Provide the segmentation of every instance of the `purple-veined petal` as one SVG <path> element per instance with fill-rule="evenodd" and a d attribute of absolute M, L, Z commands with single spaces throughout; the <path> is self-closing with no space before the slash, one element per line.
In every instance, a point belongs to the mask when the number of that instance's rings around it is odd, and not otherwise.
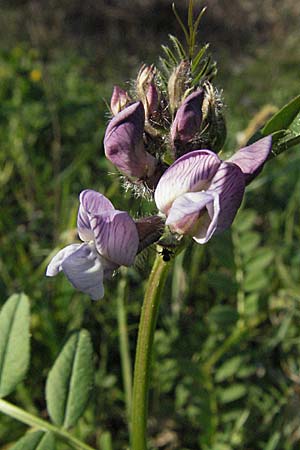
<path fill-rule="evenodd" d="M 46 276 L 47 276 L 51 277 L 57 275 L 61 270 L 62 272 L 62 264 L 66 258 L 67 258 L 72 254 L 78 250 L 83 244 L 72 244 L 65 247 L 58 252 L 52 259 L 47 267 L 46 272 Z"/>
<path fill-rule="evenodd" d="M 178 197 L 188 192 L 195 192 L 208 189 L 210 184 L 211 180 L 217 171 L 221 163 L 220 160 L 216 154 L 208 150 L 198 150 L 188 153 L 177 160 L 166 170 L 160 179 L 156 188 L 154 197 L 158 209 L 164 213 L 167 214 L 174 200 Z"/>
<path fill-rule="evenodd" d="M 202 105 L 204 97 L 204 92 L 202 88 L 191 94 L 184 100 L 182 104 L 179 108 L 177 112 L 171 128 L 171 139 L 174 144 L 178 139 L 181 143 L 185 143 L 192 139 L 196 133 L 200 130 L 202 119 Z"/>
<path fill-rule="evenodd" d="M 108 210 L 114 210 L 114 206 L 112 204 L 105 196 L 93 190 L 88 189 L 81 192 L 79 197 L 80 201 L 80 205 L 78 213 L 77 222 L 77 227 L 79 236 L 81 240 L 85 241 L 89 241 L 94 239 L 94 235 L 90 223 L 90 215 L 100 214 Z"/>
<path fill-rule="evenodd" d="M 106 157 L 123 173 L 130 177 L 144 178 L 149 176 L 155 171 L 157 160 L 144 149 L 143 136 L 145 117 L 144 108 L 142 102 L 136 102 L 123 110 L 114 117 L 109 124 L 106 130 L 104 141 L 104 145 Z"/>
<path fill-rule="evenodd" d="M 91 217 L 91 226 L 94 234 L 95 244 L 99 253 L 109 260 L 119 265 L 123 265 L 127 266 L 132 265 L 138 249 L 139 241 L 137 228 L 133 220 L 127 212 L 115 210 L 113 211 L 108 211 L 102 214 Z"/>
<path fill-rule="evenodd" d="M 169 225 L 172 231 L 182 234 L 191 234 L 196 242 L 202 244 L 207 242 L 211 238 L 217 227 L 218 217 L 220 209 L 219 204 L 219 194 L 213 191 L 187 193 L 177 198 L 173 203 L 166 221 L 166 225 Z"/>
<path fill-rule="evenodd" d="M 244 175 L 239 167 L 233 163 L 223 162 L 213 179 L 210 186 L 209 190 L 217 192 L 219 194 L 220 210 L 217 227 L 217 232 L 223 231 L 230 226 L 239 208 L 243 198 L 245 187 L 245 179 Z"/>
<path fill-rule="evenodd" d="M 98 254 L 93 244 L 81 244 L 79 248 L 65 259 L 62 264 L 62 269 L 68 279 L 76 289 L 89 295 L 93 300 L 97 300 L 103 297 L 104 293 L 103 280 L 103 268 L 101 258 Z"/>
<path fill-rule="evenodd" d="M 272 139 L 271 135 L 257 141 L 254 143 L 237 151 L 228 161 L 237 165 L 242 171 L 245 177 L 246 185 L 255 178 L 262 169 L 264 164 L 270 153 L 272 146 Z"/>

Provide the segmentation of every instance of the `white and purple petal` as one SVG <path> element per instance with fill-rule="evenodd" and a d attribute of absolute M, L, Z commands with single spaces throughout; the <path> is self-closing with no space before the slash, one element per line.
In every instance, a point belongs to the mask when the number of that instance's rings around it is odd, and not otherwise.
<path fill-rule="evenodd" d="M 79 249 L 83 244 L 72 244 L 65 247 L 58 252 L 52 259 L 47 267 L 46 272 L 46 276 L 47 276 L 51 277 L 56 275 L 60 272 L 62 271 L 62 264 L 64 260 Z"/>
<path fill-rule="evenodd" d="M 245 189 L 245 178 L 243 173 L 237 165 L 227 162 L 223 162 L 213 179 L 210 186 L 210 191 L 213 191 L 219 194 L 220 210 L 218 219 L 217 232 L 223 231 L 230 226 L 241 204 Z"/>
<path fill-rule="evenodd" d="M 98 300 L 104 296 L 103 277 L 103 269 L 100 256 L 98 254 L 93 244 L 82 244 L 77 251 L 68 256 L 62 263 L 62 269 L 68 279 L 74 287 L 80 291 L 89 295 L 94 300 Z"/>
<path fill-rule="evenodd" d="M 93 190 L 88 189 L 81 192 L 79 197 L 80 201 L 80 205 L 78 213 L 77 222 L 77 228 L 80 239 L 84 241 L 89 241 L 94 239 L 94 235 L 90 223 L 90 215 L 100 214 L 108 210 L 114 210 L 114 207 L 110 201 L 103 195 Z"/>
<path fill-rule="evenodd" d="M 128 266 L 132 265 L 138 250 L 139 242 L 139 238 L 137 228 L 133 220 L 127 212 L 115 210 L 113 211 L 107 211 L 100 215 L 92 216 L 90 221 L 94 236 L 96 248 L 101 255 L 115 264 Z"/>
<path fill-rule="evenodd" d="M 63 271 L 68 279 L 75 288 L 91 296 L 92 300 L 97 300 L 103 297 L 104 293 L 103 282 L 103 269 L 101 259 L 96 250 L 94 244 L 73 244 L 64 248 L 57 253 L 51 261 L 47 268 L 46 275 L 49 276 L 54 276 Z"/>
<path fill-rule="evenodd" d="M 218 217 L 220 209 L 219 204 L 219 194 L 213 191 L 199 192 L 187 193 L 177 198 L 173 203 L 166 221 L 171 230 L 180 234 L 188 234 L 192 235 L 195 241 L 202 244 L 207 242 L 211 238 L 217 227 Z"/>
<path fill-rule="evenodd" d="M 208 150 L 196 150 L 185 155 L 175 161 L 164 173 L 160 179 L 155 191 L 154 198 L 158 209 L 165 214 L 167 214 L 174 200 L 180 196 L 188 192 L 195 192 L 205 190 L 209 188 L 211 180 L 216 173 L 221 163 L 220 160 L 216 154 Z"/>
<path fill-rule="evenodd" d="M 246 184 L 253 180 L 252 179 L 256 177 L 262 169 L 265 162 L 269 155 L 271 151 L 272 145 L 272 136 L 270 135 L 259 140 L 252 144 L 237 151 L 228 161 L 237 165 L 242 171 L 245 177 Z"/>

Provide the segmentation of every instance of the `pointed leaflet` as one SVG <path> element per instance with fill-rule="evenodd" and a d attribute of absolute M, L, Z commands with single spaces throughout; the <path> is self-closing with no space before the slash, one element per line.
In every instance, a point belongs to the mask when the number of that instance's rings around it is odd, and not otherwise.
<path fill-rule="evenodd" d="M 34 432 L 30 432 L 26 434 L 18 441 L 16 443 L 10 450 L 55 450 L 56 448 L 55 443 L 55 439 L 53 433 L 49 432 L 46 433 L 42 431 L 38 431 Z"/>
<path fill-rule="evenodd" d="M 30 321 L 29 310 L 29 302 L 26 294 L 13 294 L 7 301 L 2 308 L 0 316 L 0 398 L 1 398 L 11 393 L 19 382 L 24 378 L 29 364 L 30 351 L 29 342 L 29 325 Z"/>
<path fill-rule="evenodd" d="M 88 401 L 91 388 L 93 384 L 93 366 L 92 355 L 93 351 L 89 333 L 85 330 L 81 330 L 73 333 L 67 341 L 49 373 L 46 385 L 46 396 L 48 412 L 52 420 L 56 425 L 68 428 L 74 425 L 83 413 Z"/>
<path fill-rule="evenodd" d="M 271 118 L 266 124 L 262 130 L 262 134 L 265 136 L 280 130 L 289 128 L 292 123 L 300 111 L 300 94 L 282 108 L 274 115 Z"/>

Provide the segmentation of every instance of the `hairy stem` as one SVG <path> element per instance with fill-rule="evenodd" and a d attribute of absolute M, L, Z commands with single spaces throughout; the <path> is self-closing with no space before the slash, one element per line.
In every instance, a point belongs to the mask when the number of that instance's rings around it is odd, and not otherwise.
<path fill-rule="evenodd" d="M 131 450 L 147 450 L 146 432 L 148 411 L 148 398 L 150 375 L 150 370 L 153 342 L 161 294 L 167 277 L 168 269 L 171 264 L 167 262 L 158 254 L 155 260 L 146 289 L 140 320 L 137 345 L 134 374 L 131 432 Z"/>
<path fill-rule="evenodd" d="M 82 450 L 94 450 L 93 448 L 76 438 L 71 435 L 66 431 L 61 429 L 38 417 L 33 415 L 18 407 L 0 398 L 0 411 L 5 414 L 21 422 L 39 430 L 52 432 L 59 438 L 65 442 L 71 447 L 75 449 Z"/>

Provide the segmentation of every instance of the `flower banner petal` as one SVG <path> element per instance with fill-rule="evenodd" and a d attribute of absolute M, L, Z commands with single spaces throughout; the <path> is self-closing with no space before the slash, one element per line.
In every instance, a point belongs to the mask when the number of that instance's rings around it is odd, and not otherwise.
<path fill-rule="evenodd" d="M 201 192 L 187 193 L 176 199 L 172 205 L 166 223 L 174 231 L 180 234 L 192 234 L 195 241 L 202 244 L 207 242 L 210 239 L 217 227 L 217 224 L 219 212 L 219 195 L 215 192 L 211 191 Z"/>
<path fill-rule="evenodd" d="M 158 209 L 164 213 L 167 214 L 174 200 L 180 196 L 188 192 L 194 192 L 208 189 L 210 184 L 211 180 L 217 171 L 221 163 L 220 160 L 216 154 L 208 150 L 196 150 L 183 156 L 174 162 L 163 174 L 156 188 L 154 197 Z"/>
<path fill-rule="evenodd" d="M 80 205 L 78 213 L 77 222 L 77 227 L 79 236 L 81 240 L 85 241 L 89 241 L 95 239 L 90 225 L 90 215 L 100 214 L 108 210 L 114 210 L 114 207 L 110 201 L 103 195 L 93 190 L 88 189 L 81 192 L 79 197 L 80 201 Z"/>
<path fill-rule="evenodd" d="M 93 300 L 97 300 L 103 297 L 104 293 L 103 280 L 103 269 L 101 259 L 96 250 L 93 244 L 81 244 L 79 248 L 65 259 L 62 264 L 62 269 L 68 279 L 75 288 L 89 295 Z"/>
<path fill-rule="evenodd" d="M 245 176 L 246 185 L 255 178 L 259 173 L 262 169 L 264 164 L 270 153 L 272 146 L 272 136 L 270 135 L 259 140 L 252 144 L 237 151 L 228 161 L 237 165 L 241 169 Z"/>
<path fill-rule="evenodd" d="M 219 193 L 220 211 L 218 220 L 217 231 L 222 231 L 230 226 L 239 208 L 243 198 L 245 187 L 245 178 L 243 173 L 239 167 L 232 163 L 223 162 L 213 179 L 209 190 Z"/>
<path fill-rule="evenodd" d="M 100 215 L 91 216 L 91 226 L 93 231 L 96 247 L 99 253 L 111 261 L 119 265 L 123 265 L 128 266 L 133 264 L 138 249 L 139 241 L 137 228 L 133 220 L 127 212 L 115 210 L 113 211 L 108 211 Z"/>

